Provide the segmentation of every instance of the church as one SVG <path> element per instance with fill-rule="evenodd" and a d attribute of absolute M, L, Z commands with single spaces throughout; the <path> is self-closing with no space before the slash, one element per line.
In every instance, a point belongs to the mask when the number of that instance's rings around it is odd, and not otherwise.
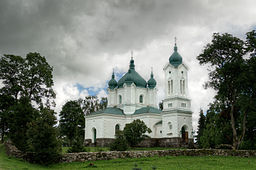
<path fill-rule="evenodd" d="M 134 60 L 132 57 L 130 61 L 128 72 L 122 76 L 120 80 L 116 81 L 114 71 L 111 79 L 108 83 L 108 105 L 106 109 L 86 115 L 85 120 L 85 144 L 93 146 L 108 146 L 115 139 L 115 135 L 118 130 L 123 130 L 126 124 L 138 119 L 142 120 L 152 131 L 151 133 L 147 134 L 151 138 L 141 142 L 140 146 L 145 146 L 152 147 L 156 146 L 167 147 L 178 147 L 183 146 L 193 141 L 192 126 L 192 120 L 191 101 L 188 96 L 188 66 L 183 61 L 178 51 L 176 43 L 175 44 L 173 53 L 169 58 L 169 60 L 163 68 L 163 70 L 165 77 L 164 81 L 165 89 L 165 97 L 163 101 L 163 109 L 159 111 L 156 99 L 157 97 L 157 83 L 154 77 L 153 72 L 149 73 L 150 77 L 148 81 L 147 81 L 136 72 Z"/>

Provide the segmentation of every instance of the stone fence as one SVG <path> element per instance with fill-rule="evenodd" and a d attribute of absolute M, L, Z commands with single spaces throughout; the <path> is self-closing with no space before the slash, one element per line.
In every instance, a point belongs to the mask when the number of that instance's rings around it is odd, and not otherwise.
<path fill-rule="evenodd" d="M 251 157 L 256 157 L 256 150 L 233 150 L 213 149 L 174 149 L 170 150 L 164 150 L 142 151 L 118 151 L 96 152 L 89 152 L 71 153 L 67 153 L 62 155 L 61 162 L 83 162 L 88 161 L 103 160 L 107 160 L 121 158 L 139 158 L 143 157 L 164 156 L 230 156 Z M 9 142 L 5 142 L 5 146 L 7 155 L 19 158 L 25 158 L 27 154 L 25 154 L 20 151 L 14 146 Z"/>
<path fill-rule="evenodd" d="M 164 156 L 215 156 L 232 156 L 249 157 L 256 156 L 256 150 L 235 150 L 237 151 L 232 150 L 210 149 L 177 149 L 173 150 L 164 150 L 142 151 L 119 151 L 97 152 L 90 152 L 72 153 L 68 153 L 63 155 L 62 158 L 62 162 L 81 162 L 88 161 L 103 160 L 107 160 L 119 158 L 139 158 L 143 157 Z"/>

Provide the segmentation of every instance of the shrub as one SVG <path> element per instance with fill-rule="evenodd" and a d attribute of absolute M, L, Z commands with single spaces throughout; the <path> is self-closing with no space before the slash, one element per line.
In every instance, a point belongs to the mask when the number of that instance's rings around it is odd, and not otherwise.
<path fill-rule="evenodd" d="M 150 133 L 152 132 L 150 128 L 148 128 L 144 122 L 138 119 L 130 123 L 125 125 L 124 130 L 124 135 L 126 139 L 130 146 L 134 146 L 136 145 L 144 139 L 150 137 L 144 134 L 147 132 Z"/>
<path fill-rule="evenodd" d="M 128 143 L 124 135 L 123 131 L 118 131 L 116 135 L 116 138 L 112 144 L 111 142 L 110 149 L 112 151 L 124 151 L 128 149 Z"/>
<path fill-rule="evenodd" d="M 83 139 L 82 138 L 77 136 L 73 141 L 71 145 L 71 149 L 70 147 L 68 150 L 69 153 L 80 152 L 86 152 L 85 147 L 83 145 Z"/>

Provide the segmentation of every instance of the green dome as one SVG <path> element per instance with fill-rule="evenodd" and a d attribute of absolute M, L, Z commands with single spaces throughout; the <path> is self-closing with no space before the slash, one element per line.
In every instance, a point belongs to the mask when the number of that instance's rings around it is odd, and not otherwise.
<path fill-rule="evenodd" d="M 128 72 L 119 80 L 117 84 L 118 88 L 122 88 L 124 84 L 125 83 L 129 85 L 133 83 L 138 87 L 142 87 L 146 88 L 147 84 L 147 83 L 135 70 L 134 60 L 132 58 L 130 61 L 130 67 Z"/>
<path fill-rule="evenodd" d="M 152 89 L 156 87 L 156 82 L 154 78 L 153 77 L 153 72 L 151 72 L 151 77 L 148 82 L 148 86 L 151 90 Z"/>
<path fill-rule="evenodd" d="M 175 43 L 174 51 L 172 55 L 171 55 L 169 59 L 169 63 L 173 65 L 174 67 L 178 67 L 181 63 L 182 65 L 182 58 L 177 51 L 177 47 Z"/>
<path fill-rule="evenodd" d="M 113 71 L 112 78 L 111 80 L 110 80 L 108 84 L 110 89 L 114 89 L 117 85 L 117 81 L 115 80 L 115 76 Z"/>

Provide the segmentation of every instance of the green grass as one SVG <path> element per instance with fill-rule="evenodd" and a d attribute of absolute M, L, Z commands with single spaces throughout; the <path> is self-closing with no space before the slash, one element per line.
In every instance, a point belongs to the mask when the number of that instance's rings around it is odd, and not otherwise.
<path fill-rule="evenodd" d="M 8 158 L 4 152 L 3 145 L 0 145 L 0 169 L 2 170 L 9 169 L 14 170 L 18 169 L 25 170 L 30 170 L 36 169 L 34 170 L 47 169 L 60 169 L 65 170 L 82 169 L 117 170 L 131 170 L 136 163 L 141 170 L 150 170 L 154 165 L 158 169 L 164 170 L 171 169 L 175 170 L 178 169 L 192 169 L 198 170 L 203 169 L 201 170 L 221 169 L 225 170 L 244 169 L 248 170 L 255 169 L 256 165 L 256 157 L 251 158 L 229 157 L 212 156 L 198 157 L 180 156 L 176 157 L 170 156 L 162 157 L 140 158 L 133 158 L 109 160 L 96 161 L 92 161 L 81 163 L 77 162 L 69 163 L 63 163 L 52 165 L 48 167 L 42 167 L 44 166 L 30 164 L 24 161 L 13 158 Z M 91 167 L 87 168 L 89 163 L 93 163 L 96 167 L 96 168 Z"/>

